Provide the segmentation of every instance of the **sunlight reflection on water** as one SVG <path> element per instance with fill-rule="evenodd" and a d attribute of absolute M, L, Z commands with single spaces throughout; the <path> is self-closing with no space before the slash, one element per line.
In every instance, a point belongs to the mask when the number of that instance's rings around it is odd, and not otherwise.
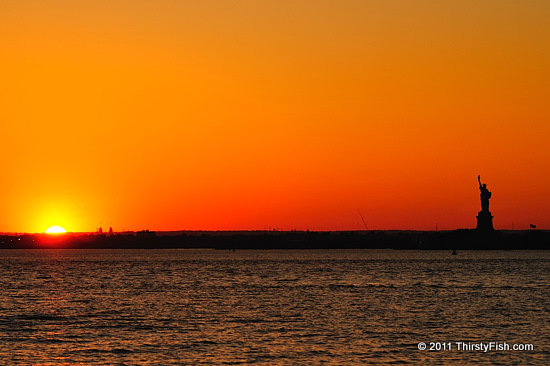
<path fill-rule="evenodd" d="M 1 250 L 0 255 L 2 293 L 0 297 L 0 359 L 2 364 L 254 364 L 277 365 L 302 364 L 347 364 L 420 363 L 437 365 L 482 363 L 542 364 L 549 356 L 550 251 L 465 251 L 454 257 L 445 251 L 315 250 L 276 251 L 142 250 Z M 495 351 L 491 352 L 419 351 L 416 345 L 420 342 L 482 342 L 533 343 L 534 351 Z"/>

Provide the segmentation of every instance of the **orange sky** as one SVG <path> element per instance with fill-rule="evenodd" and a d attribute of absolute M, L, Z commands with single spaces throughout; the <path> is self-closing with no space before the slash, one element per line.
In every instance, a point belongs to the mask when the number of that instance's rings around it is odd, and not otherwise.
<path fill-rule="evenodd" d="M 88 0 L 10 0 L 0 2 L 0 130 L 2 153 L 0 177 L 0 232 L 42 232 L 51 225 L 60 225 L 71 231 L 93 231 L 100 226 L 121 230 L 223 230 L 264 228 L 326 230 L 363 229 L 358 208 L 370 229 L 448 229 L 475 227 L 475 216 L 480 209 L 477 177 L 479 173 L 493 193 L 490 207 L 496 229 L 527 228 L 530 222 L 550 230 L 550 2 L 543 0 L 378 1 L 268 0 L 260 1 Z"/>

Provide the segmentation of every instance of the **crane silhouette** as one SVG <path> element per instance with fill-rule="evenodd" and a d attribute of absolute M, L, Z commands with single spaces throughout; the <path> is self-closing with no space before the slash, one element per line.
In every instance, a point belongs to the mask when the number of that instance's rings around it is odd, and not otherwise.
<path fill-rule="evenodd" d="M 363 216 L 358 208 L 358 212 L 364 225 L 366 230 L 368 230 L 368 228 Z"/>

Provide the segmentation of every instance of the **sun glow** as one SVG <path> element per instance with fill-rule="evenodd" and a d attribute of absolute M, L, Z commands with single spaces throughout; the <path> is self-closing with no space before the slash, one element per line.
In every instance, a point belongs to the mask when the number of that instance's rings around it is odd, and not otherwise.
<path fill-rule="evenodd" d="M 59 226 L 51 226 L 53 227 L 49 227 L 46 231 L 47 234 L 59 234 L 66 233 L 66 230 L 63 228 Z"/>

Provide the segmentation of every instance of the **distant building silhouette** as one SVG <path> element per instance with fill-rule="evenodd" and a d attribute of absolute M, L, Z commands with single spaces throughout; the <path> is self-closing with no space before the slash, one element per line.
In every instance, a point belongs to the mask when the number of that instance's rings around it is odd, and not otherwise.
<path fill-rule="evenodd" d="M 493 223 L 493 217 L 489 209 L 489 200 L 493 194 L 487 189 L 487 184 L 482 184 L 480 179 L 480 175 L 478 175 L 478 180 L 480 192 L 481 207 L 481 211 L 478 212 L 477 219 L 477 225 L 476 229 L 479 231 L 490 231 L 494 230 Z"/>
<path fill-rule="evenodd" d="M 156 232 L 155 231 L 144 230 L 136 232 L 136 236 L 139 238 L 151 238 L 156 236 Z"/>

